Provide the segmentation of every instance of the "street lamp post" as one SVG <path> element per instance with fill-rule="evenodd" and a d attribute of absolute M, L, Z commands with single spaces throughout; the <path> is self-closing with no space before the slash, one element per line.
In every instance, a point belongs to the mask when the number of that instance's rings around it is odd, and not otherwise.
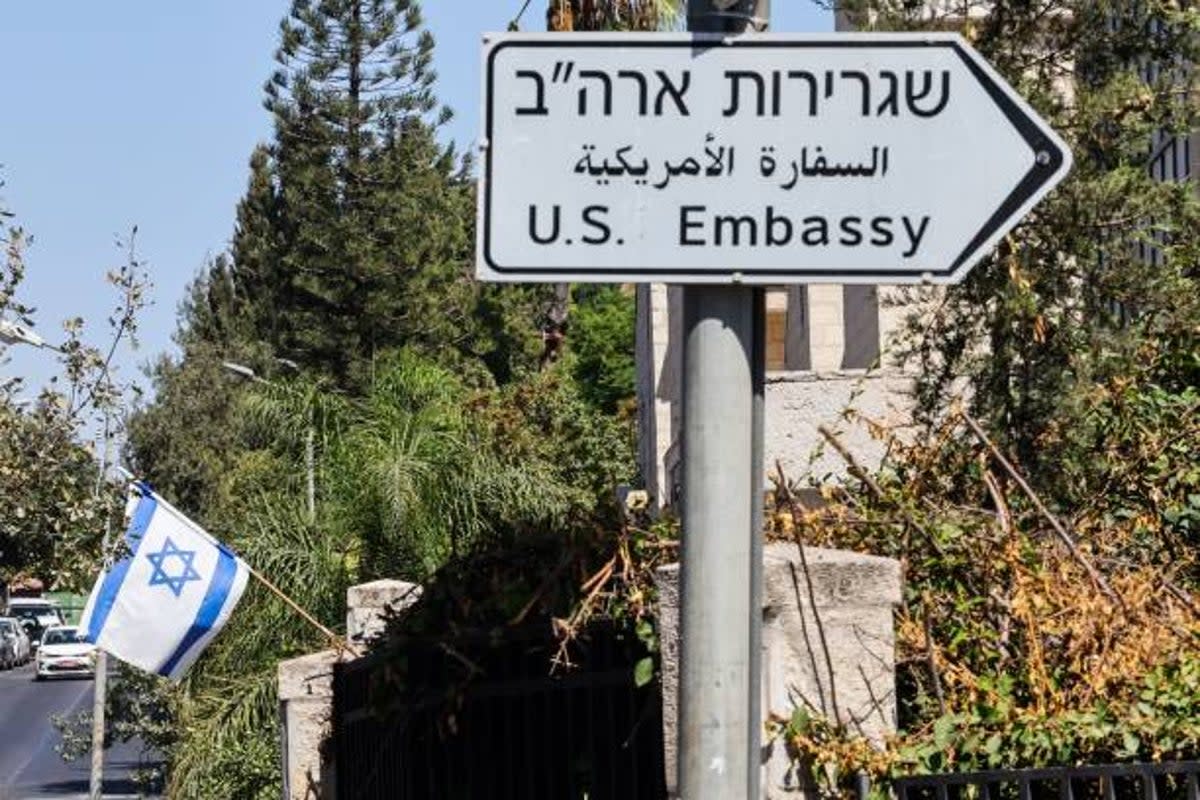
<path fill-rule="evenodd" d="M 315 494 L 316 490 L 315 471 L 315 436 L 314 411 L 312 402 L 307 402 L 307 427 L 305 437 L 306 501 L 307 516 L 310 523 L 315 520 Z M 222 367 L 228 371 L 241 377 L 266 386 L 278 387 L 278 384 L 261 377 L 253 368 L 236 362 L 222 362 Z M 282 363 L 297 370 L 299 365 L 287 359 L 277 359 Z"/>

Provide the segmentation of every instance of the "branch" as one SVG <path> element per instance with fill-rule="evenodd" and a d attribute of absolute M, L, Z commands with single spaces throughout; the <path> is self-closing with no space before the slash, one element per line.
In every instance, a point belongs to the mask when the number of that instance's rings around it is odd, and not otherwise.
<path fill-rule="evenodd" d="M 925 656 L 932 679 L 933 687 L 940 714 L 944 716 L 947 712 L 947 707 L 936 658 L 936 653 L 933 642 L 933 636 L 931 620 L 931 606 L 928 595 L 926 593 L 922 599 L 922 620 L 925 642 Z"/>
<path fill-rule="evenodd" d="M 1045 505 L 1038 495 L 986 434 L 982 428 L 965 409 L 959 408 L 959 414 L 974 434 L 1023 491 L 1051 526 L 1060 540 L 1084 570 L 1097 588 L 1110 600 L 1124 609 L 1125 605 L 1112 589 L 1106 580 L 1091 563 L 1059 520 Z"/>
<path fill-rule="evenodd" d="M 102 386 L 112 389 L 111 368 L 119 343 L 133 330 L 137 312 L 141 305 L 141 288 L 138 281 L 138 263 L 136 255 L 136 245 L 137 225 L 132 230 L 128 241 L 126 266 L 119 278 L 110 278 L 115 282 L 119 281 L 124 293 L 120 316 L 114 322 L 115 328 L 108 351 L 99 368 L 99 373 L 88 389 L 86 396 L 71 408 L 70 416 L 76 416 L 95 400 Z"/>
<path fill-rule="evenodd" d="M 833 718 L 840 725 L 844 724 L 839 707 L 834 669 L 830 650 L 822 621 L 818 609 L 812 577 L 803 543 L 797 532 L 796 540 L 801 566 L 805 577 L 810 609 L 816 626 L 830 684 L 829 689 Z M 777 459 L 776 467 L 781 487 L 794 519 L 797 502 L 787 484 L 781 463 Z M 797 610 L 803 627 L 804 611 L 800 601 L 794 565 L 789 564 L 794 590 L 797 595 Z M 819 671 L 814 668 L 814 677 L 820 687 Z"/>
<path fill-rule="evenodd" d="M 874 479 L 859 465 L 854 457 L 834 433 L 823 425 L 819 425 L 817 430 L 846 462 L 848 471 L 852 476 L 860 480 L 870 489 L 877 499 L 883 501 L 885 497 L 884 491 Z M 944 551 L 935 538 L 906 511 L 902 509 L 898 509 L 906 524 L 926 538 L 935 552 L 944 557 Z M 782 478 L 782 468 L 777 464 Z"/>

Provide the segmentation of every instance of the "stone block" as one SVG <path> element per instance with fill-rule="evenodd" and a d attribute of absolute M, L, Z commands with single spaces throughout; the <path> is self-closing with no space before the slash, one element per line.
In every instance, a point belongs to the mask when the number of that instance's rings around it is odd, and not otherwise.
<path fill-rule="evenodd" d="M 277 670 L 283 744 L 282 750 L 284 789 L 283 800 L 327 800 L 334 795 L 332 764 L 323 757 L 322 744 L 329 735 L 332 700 L 332 679 L 333 667 L 340 657 L 337 651 L 327 650 L 280 662 Z"/>
<path fill-rule="evenodd" d="M 788 716 L 798 704 L 838 719 L 879 744 L 895 727 L 894 633 L 893 610 L 901 601 L 900 563 L 892 559 L 819 548 L 805 548 L 803 561 L 797 545 L 777 543 L 764 547 L 764 568 L 762 680 L 764 724 L 768 715 Z M 659 598 L 658 618 L 662 653 L 664 744 L 669 794 L 675 797 L 677 752 L 679 621 L 679 566 L 667 565 L 655 574 Z M 806 788 L 797 782 L 784 748 L 777 743 L 763 748 L 763 799 L 803 797 Z"/>
<path fill-rule="evenodd" d="M 347 637 L 354 642 L 365 642 L 383 632 L 388 615 L 401 611 L 416 602 L 421 593 L 421 585 L 393 579 L 383 579 L 350 587 L 347 591 Z"/>

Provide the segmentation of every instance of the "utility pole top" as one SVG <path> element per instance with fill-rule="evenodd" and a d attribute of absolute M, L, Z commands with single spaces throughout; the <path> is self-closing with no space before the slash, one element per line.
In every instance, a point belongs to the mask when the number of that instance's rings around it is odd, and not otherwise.
<path fill-rule="evenodd" d="M 769 25 L 770 9 L 769 0 L 691 0 L 688 4 L 688 31 L 695 32 L 736 33 L 766 31 Z"/>

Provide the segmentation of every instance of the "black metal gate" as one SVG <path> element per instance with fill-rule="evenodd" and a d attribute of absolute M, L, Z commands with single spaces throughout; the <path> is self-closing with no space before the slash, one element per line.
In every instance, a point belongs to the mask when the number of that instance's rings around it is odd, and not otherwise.
<path fill-rule="evenodd" d="M 1200 800 L 1200 761 L 1096 765 L 941 774 L 898 779 L 893 783 L 893 792 L 897 800 Z"/>
<path fill-rule="evenodd" d="M 333 744 L 339 800 L 577 800 L 658 800 L 665 796 L 660 689 L 656 683 L 636 687 L 633 667 L 646 652 L 635 636 L 609 626 L 595 626 L 571 652 L 574 668 L 547 674 L 557 647 L 546 626 L 508 633 L 502 638 L 413 643 L 397 651 L 338 665 L 334 673 Z"/>

